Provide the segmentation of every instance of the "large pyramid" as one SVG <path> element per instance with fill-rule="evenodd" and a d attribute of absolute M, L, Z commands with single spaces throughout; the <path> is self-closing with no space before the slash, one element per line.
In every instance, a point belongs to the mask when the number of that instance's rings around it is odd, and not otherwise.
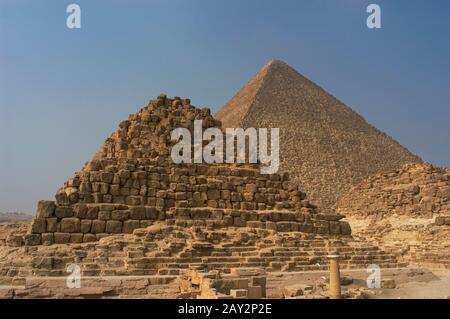
<path fill-rule="evenodd" d="M 421 162 L 420 158 L 412 154 L 394 140 L 368 123 L 359 115 L 315 84 L 307 79 L 283 62 L 274 60 L 264 66 L 216 115 L 224 128 L 231 127 L 276 127 L 280 128 L 280 169 L 288 171 L 295 178 L 311 200 L 325 210 L 333 209 L 338 199 L 356 183 L 375 173 L 397 169 L 406 163 Z"/>

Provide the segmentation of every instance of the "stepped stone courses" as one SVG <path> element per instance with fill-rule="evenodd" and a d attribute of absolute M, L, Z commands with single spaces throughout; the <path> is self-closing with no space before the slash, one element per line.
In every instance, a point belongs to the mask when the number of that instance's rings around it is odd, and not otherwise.
<path fill-rule="evenodd" d="M 319 270 L 326 271 L 328 267 L 326 256 L 330 253 L 340 253 L 342 269 L 364 268 L 373 262 L 385 268 L 405 267 L 393 256 L 371 244 L 355 241 L 348 237 L 333 239 L 314 234 L 295 232 L 279 232 L 269 229 L 233 227 L 218 229 L 211 229 L 195 226 L 189 228 L 173 225 L 161 221 L 146 228 L 135 229 L 132 234 L 123 234 L 111 235 L 91 243 L 78 243 L 44 246 L 3 247 L 0 251 L 0 286 L 7 286 L 14 291 L 13 296 L 17 298 L 44 297 L 93 297 L 97 296 L 110 297 L 131 295 L 149 297 L 192 298 L 199 295 L 195 290 L 196 281 L 192 282 L 192 272 L 202 273 L 219 272 L 222 278 L 232 278 L 230 285 L 226 284 L 226 280 L 214 281 L 211 287 L 223 294 L 240 293 L 228 289 L 248 289 L 248 286 L 263 286 L 261 277 L 259 282 L 253 281 L 246 286 L 235 286 L 237 278 L 258 277 L 264 273 Z M 76 263 L 80 268 L 83 282 L 81 290 L 75 289 L 71 290 L 66 287 L 67 264 Z M 201 298 L 213 298 L 212 291 L 207 289 Z M 246 294 L 263 294 L 262 288 L 256 288 Z M 190 277 L 192 286 L 187 288 L 185 280 Z M 186 295 L 191 289 L 192 295 Z"/>
<path fill-rule="evenodd" d="M 375 173 L 397 169 L 407 163 L 422 162 L 419 158 L 408 151 L 392 139 L 369 124 L 360 116 L 335 98 L 282 62 L 278 61 L 271 61 L 242 88 L 216 115 L 224 128 L 240 127 L 244 128 L 253 127 L 280 128 L 280 168 L 289 172 L 294 180 L 298 182 L 302 190 L 306 192 L 311 200 L 324 210 L 330 210 L 334 208 L 339 197 L 347 193 L 354 184 Z"/>
<path fill-rule="evenodd" d="M 260 173 L 258 164 L 174 164 L 170 157 L 171 147 L 177 141 L 171 141 L 171 131 L 179 126 L 193 131 L 194 120 L 203 120 L 203 128 L 220 127 L 220 123 L 211 116 L 209 109 L 198 109 L 192 106 L 189 99 L 169 98 L 163 94 L 126 120 L 120 122 L 118 130 L 112 134 L 89 162 L 60 188 L 56 195 L 56 201 L 39 201 L 37 213 L 31 227 L 31 233 L 25 236 L 23 243 L 27 245 L 88 242 L 102 238 L 110 234 L 129 233 L 138 228 L 144 228 L 158 221 L 183 227 L 200 226 L 212 228 L 234 227 L 249 227 L 276 230 L 282 232 L 302 232 L 329 235 L 350 235 L 351 230 L 347 223 L 339 220 L 344 217 L 336 214 L 320 214 L 306 198 L 306 194 L 299 190 L 298 186 L 290 182 L 288 173 L 265 175 Z"/>
<path fill-rule="evenodd" d="M 391 216 L 395 214 L 416 217 L 421 217 L 432 218 L 435 214 L 437 224 L 449 224 L 450 220 L 450 170 L 443 168 L 437 168 L 427 164 L 411 164 L 405 166 L 398 170 L 392 172 L 375 175 L 368 178 L 352 188 L 349 193 L 342 197 L 338 203 L 338 211 L 348 216 L 364 218 L 381 219 L 387 216 Z"/>

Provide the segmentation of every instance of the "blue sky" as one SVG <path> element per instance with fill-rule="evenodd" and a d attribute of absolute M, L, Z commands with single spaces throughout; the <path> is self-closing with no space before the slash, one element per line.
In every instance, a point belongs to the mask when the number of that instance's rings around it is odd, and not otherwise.
<path fill-rule="evenodd" d="M 144 1 L 92 0 L 88 1 L 38 0 L 0 0 L 0 211 L 34 211 L 38 199 L 53 199 L 58 187 L 87 161 L 122 119 L 133 113 L 161 92 L 191 98 L 194 105 L 210 107 L 215 112 L 271 58 L 283 60 L 365 117 L 368 121 L 426 160 L 436 165 L 450 167 L 450 0 L 392 0 L 388 1 L 340 0 L 269 1 L 265 0 L 164 0 Z M 378 3 L 382 10 L 382 30 L 369 30 L 366 26 L 366 8 L 369 3 Z M 66 26 L 66 6 L 74 1 L 81 6 L 82 29 L 70 31 Z"/>

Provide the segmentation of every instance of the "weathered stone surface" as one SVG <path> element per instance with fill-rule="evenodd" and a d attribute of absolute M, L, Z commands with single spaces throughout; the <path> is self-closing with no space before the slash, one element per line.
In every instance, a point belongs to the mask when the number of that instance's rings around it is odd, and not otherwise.
<path fill-rule="evenodd" d="M 81 233 L 89 233 L 91 230 L 92 220 L 81 220 L 80 225 L 80 229 Z"/>
<path fill-rule="evenodd" d="M 80 232 L 80 221 L 79 219 L 74 217 L 75 218 L 63 218 L 61 221 L 61 232 L 66 233 L 76 233 Z"/>
<path fill-rule="evenodd" d="M 91 231 L 93 234 L 97 234 L 102 233 L 105 231 L 106 222 L 102 220 L 93 220 L 92 223 L 91 227 Z"/>
<path fill-rule="evenodd" d="M 54 233 L 54 242 L 57 244 L 64 244 L 69 242 L 70 240 L 70 233 L 62 233 L 56 232 L 58 233 Z"/>
<path fill-rule="evenodd" d="M 302 296 L 306 291 L 311 291 L 313 287 L 311 285 L 299 284 L 295 284 L 287 286 L 281 288 L 282 293 L 285 298 L 288 297 L 290 298 L 298 296 Z"/>
<path fill-rule="evenodd" d="M 450 170 L 442 168 L 437 168 L 427 164 L 412 164 L 405 166 L 398 170 L 371 176 L 357 185 L 347 194 L 341 198 L 338 204 L 338 211 L 346 215 L 353 217 L 374 219 L 397 215 L 431 219 L 433 214 L 444 215 L 450 215 L 450 205 L 447 205 L 448 201 L 447 192 L 450 187 Z"/>
<path fill-rule="evenodd" d="M 39 234 L 28 234 L 24 236 L 24 244 L 28 246 L 33 246 L 42 244 L 41 243 L 41 235 Z"/>
<path fill-rule="evenodd" d="M 54 243 L 54 233 L 44 233 L 41 235 L 42 239 L 42 244 L 45 245 L 49 245 Z"/>
<path fill-rule="evenodd" d="M 48 218 L 53 216 L 55 211 L 56 206 L 54 201 L 48 201 L 42 200 L 38 202 L 36 217 L 37 218 Z"/>
<path fill-rule="evenodd" d="M 106 226 L 105 231 L 107 233 L 121 233 L 122 231 L 122 222 L 118 221 L 110 220 L 106 222 Z"/>
<path fill-rule="evenodd" d="M 55 210 L 55 216 L 59 218 L 73 217 L 73 211 L 72 207 L 66 206 L 57 206 Z"/>
<path fill-rule="evenodd" d="M 394 289 L 396 287 L 396 283 L 394 279 L 390 278 L 383 278 L 381 281 L 381 288 L 390 289 Z"/>
<path fill-rule="evenodd" d="M 35 218 L 32 223 L 31 226 L 31 233 L 38 234 L 46 232 L 47 227 L 47 223 L 45 218 Z"/>
<path fill-rule="evenodd" d="M 131 233 L 136 229 L 140 227 L 140 221 L 138 220 L 128 220 L 123 222 L 123 227 L 122 232 L 125 233 Z"/>

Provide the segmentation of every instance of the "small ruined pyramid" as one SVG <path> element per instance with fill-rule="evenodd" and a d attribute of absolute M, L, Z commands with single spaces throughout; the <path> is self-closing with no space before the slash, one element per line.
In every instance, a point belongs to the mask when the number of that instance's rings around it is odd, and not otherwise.
<path fill-rule="evenodd" d="M 414 155 L 391 138 L 368 123 L 359 115 L 315 84 L 301 75 L 284 62 L 273 60 L 264 66 L 230 101 L 224 105 L 216 115 L 224 128 L 249 127 L 280 128 L 280 169 L 288 171 L 313 202 L 323 209 L 334 209 L 338 198 L 348 191 L 352 185 L 373 174 L 396 169 L 407 163 L 421 162 L 420 158 Z"/>
<path fill-rule="evenodd" d="M 234 227 L 261 228 L 284 232 L 298 232 L 328 235 L 349 235 L 351 231 L 348 223 L 340 220 L 343 216 L 331 214 L 319 214 L 314 206 L 305 199 L 306 194 L 298 189 L 298 185 L 290 182 L 288 174 L 261 174 L 258 164 L 210 164 L 204 163 L 190 164 L 186 163 L 176 164 L 171 157 L 172 146 L 178 141 L 171 141 L 171 133 L 176 128 L 185 128 L 193 134 L 195 120 L 202 120 L 203 128 L 218 127 L 220 132 L 220 122 L 213 118 L 209 109 L 199 109 L 191 105 L 189 99 L 171 98 L 162 95 L 119 124 L 118 128 L 105 142 L 89 162 L 57 191 L 56 201 L 40 201 L 29 233 L 24 238 L 24 245 L 79 243 L 95 241 L 111 234 L 126 233 L 158 223 L 180 227 L 201 227 L 215 229 Z"/>

